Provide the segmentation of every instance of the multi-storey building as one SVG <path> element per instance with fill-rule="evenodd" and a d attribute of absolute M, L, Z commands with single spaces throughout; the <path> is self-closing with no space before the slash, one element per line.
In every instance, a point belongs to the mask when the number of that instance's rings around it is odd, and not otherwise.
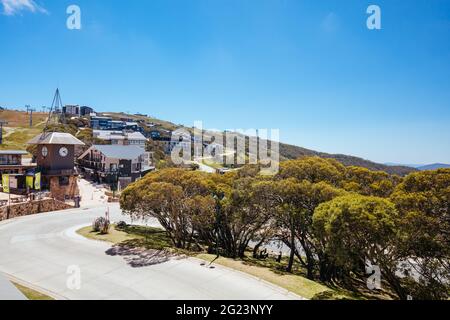
<path fill-rule="evenodd" d="M 140 178 L 147 173 L 154 170 L 152 156 L 150 152 L 145 152 L 141 147 L 130 145 L 94 145 L 78 158 L 79 165 L 86 175 L 99 182 L 104 183 L 117 184 L 119 181 L 122 188 Z"/>
<path fill-rule="evenodd" d="M 142 133 L 138 132 L 121 131 L 113 130 L 115 131 L 93 130 L 93 137 L 105 141 L 105 143 L 113 145 L 131 145 L 138 146 L 145 149 L 147 139 Z"/>

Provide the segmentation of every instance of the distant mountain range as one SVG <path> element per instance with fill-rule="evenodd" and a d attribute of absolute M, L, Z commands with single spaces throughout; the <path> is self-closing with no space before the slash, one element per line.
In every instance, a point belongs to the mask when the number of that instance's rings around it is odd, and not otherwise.
<path fill-rule="evenodd" d="M 353 156 L 340 154 L 331 154 L 312 150 L 293 145 L 286 144 L 281 142 L 279 146 L 280 156 L 280 160 L 295 159 L 304 156 L 317 156 L 323 158 L 330 158 L 335 159 L 343 164 L 347 166 L 357 166 L 364 167 L 371 170 L 378 171 L 382 171 L 386 172 L 390 174 L 394 174 L 404 176 L 418 170 L 410 166 L 398 165 L 389 165 L 377 163 L 361 158 Z"/>
<path fill-rule="evenodd" d="M 385 163 L 385 165 L 394 167 L 395 166 L 404 166 L 416 169 L 420 171 L 433 170 L 435 170 L 445 168 L 450 168 L 450 164 L 437 163 L 425 165 L 409 164 L 405 164 L 389 163 Z"/>
<path fill-rule="evenodd" d="M 450 168 L 450 165 L 448 164 L 434 163 L 436 164 L 431 164 L 418 167 L 417 169 L 422 171 L 429 170 L 435 170 L 445 168 Z"/>

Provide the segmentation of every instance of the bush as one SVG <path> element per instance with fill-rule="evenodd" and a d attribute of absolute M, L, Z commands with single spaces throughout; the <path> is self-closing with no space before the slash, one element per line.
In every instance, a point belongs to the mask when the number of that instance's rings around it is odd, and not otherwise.
<path fill-rule="evenodd" d="M 98 232 L 102 234 L 107 234 L 109 233 L 110 221 L 103 217 L 98 217 L 100 218 L 96 218 L 93 223 L 92 228 L 94 232 Z"/>
<path fill-rule="evenodd" d="M 431 279 L 424 279 L 422 276 L 418 281 L 411 277 L 407 277 L 402 279 L 403 285 L 407 290 L 409 294 L 413 300 L 448 300 L 450 296 L 450 286 L 446 283 L 437 279 L 429 278 Z"/>
<path fill-rule="evenodd" d="M 121 221 L 117 223 L 116 228 L 119 229 L 123 229 L 127 227 L 127 223 L 123 221 Z"/>

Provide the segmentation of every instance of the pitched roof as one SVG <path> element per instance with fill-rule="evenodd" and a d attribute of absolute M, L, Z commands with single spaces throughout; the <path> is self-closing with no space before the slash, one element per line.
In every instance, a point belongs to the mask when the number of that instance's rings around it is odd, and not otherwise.
<path fill-rule="evenodd" d="M 147 139 L 142 133 L 138 132 L 129 132 L 131 133 L 127 133 L 126 135 L 129 140 L 139 140 L 146 141 Z"/>
<path fill-rule="evenodd" d="M 28 153 L 27 151 L 17 150 L 1 150 L 0 153 L 0 155 L 27 155 Z"/>
<path fill-rule="evenodd" d="M 64 145 L 85 145 L 83 142 L 76 138 L 72 135 L 68 133 L 54 132 L 47 132 L 49 133 L 44 133 L 40 134 L 29 141 L 28 140 L 28 144 L 35 145 L 45 144 Z"/>
<path fill-rule="evenodd" d="M 146 141 L 147 139 L 142 133 L 138 132 L 132 132 L 114 131 L 110 131 L 94 130 L 93 132 L 93 136 L 104 140 L 109 140 L 113 139 L 124 140 L 125 138 L 131 140 L 137 140 Z"/>
<path fill-rule="evenodd" d="M 127 145 L 93 145 L 92 147 L 100 152 L 107 157 L 110 158 L 129 160 L 134 160 L 145 153 L 142 147 Z"/>

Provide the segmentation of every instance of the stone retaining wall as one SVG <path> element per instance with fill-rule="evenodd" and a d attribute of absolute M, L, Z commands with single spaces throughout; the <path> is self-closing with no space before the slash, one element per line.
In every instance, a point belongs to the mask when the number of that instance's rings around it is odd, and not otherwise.
<path fill-rule="evenodd" d="M 26 202 L 27 203 L 15 204 L 11 205 L 9 209 L 10 211 L 9 216 L 10 220 L 12 218 L 30 215 L 47 212 L 69 209 L 73 208 L 72 206 L 60 201 L 53 199 L 48 198 L 48 199 L 39 200 Z M 7 219 L 8 213 L 8 206 L 4 207 L 0 207 L 0 221 Z"/>

